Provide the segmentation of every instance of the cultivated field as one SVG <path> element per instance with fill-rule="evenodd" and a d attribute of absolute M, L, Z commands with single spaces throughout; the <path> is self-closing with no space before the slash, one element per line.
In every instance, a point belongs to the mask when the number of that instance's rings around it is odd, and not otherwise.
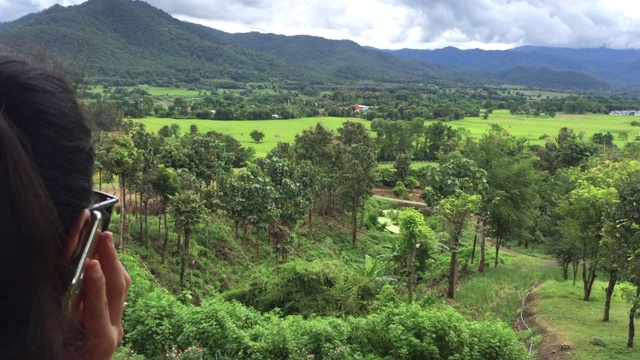
<path fill-rule="evenodd" d="M 555 118 L 518 116 L 511 115 L 508 110 L 496 110 L 487 120 L 477 117 L 468 117 L 461 120 L 446 123 L 454 127 L 467 129 L 473 137 L 479 138 L 490 128 L 491 124 L 498 124 L 514 135 L 527 138 L 531 144 L 543 144 L 547 141 L 539 138 L 546 133 L 552 140 L 562 127 L 569 127 L 577 133 L 584 132 L 586 139 L 598 132 L 610 132 L 614 135 L 615 141 L 620 146 L 627 142 L 618 139 L 618 133 L 627 132 L 629 141 L 633 141 L 640 132 L 640 127 L 633 127 L 629 124 L 636 117 L 626 116 L 613 116 L 597 114 L 572 115 L 564 114 L 557 114 Z M 363 123 L 368 127 L 371 122 L 357 118 L 315 117 L 287 120 L 236 120 L 232 121 L 158 118 L 150 117 L 138 120 L 144 123 L 149 131 L 156 132 L 163 126 L 175 123 L 179 125 L 182 133 L 189 130 L 190 125 L 195 124 L 202 133 L 212 130 L 231 135 L 242 142 L 244 146 L 251 146 L 255 148 L 257 156 L 263 156 L 279 142 L 292 142 L 297 134 L 320 123 L 329 128 L 334 130 L 338 128 L 347 120 L 355 121 Z M 265 132 L 265 138 L 259 145 L 252 141 L 248 133 L 255 129 Z"/>
<path fill-rule="evenodd" d="M 165 95 L 175 97 L 194 97 L 201 96 L 203 92 L 196 90 L 190 90 L 183 88 L 157 87 L 155 86 L 143 85 L 136 86 L 119 86 L 113 88 L 122 88 L 126 89 L 130 91 L 136 88 L 142 89 L 146 91 L 153 96 L 161 96 Z M 104 90 L 104 86 L 98 85 L 88 90 L 89 92 L 98 93 L 102 94 Z"/>
<path fill-rule="evenodd" d="M 139 120 L 146 125 L 148 131 L 157 132 L 163 125 L 170 125 L 174 123 L 179 125 L 182 133 L 189 131 L 190 125 L 195 124 L 202 133 L 213 130 L 221 133 L 230 135 L 242 142 L 245 147 L 254 147 L 257 156 L 264 156 L 279 142 L 293 142 L 295 135 L 320 123 L 327 128 L 335 130 L 340 127 L 346 120 L 361 122 L 368 127 L 371 122 L 357 118 L 317 117 L 303 118 L 291 120 L 257 120 L 253 121 L 235 120 L 231 121 L 213 120 L 175 119 L 157 118 L 150 117 Z M 264 132 L 265 136 L 264 140 L 257 145 L 250 137 L 250 132 L 257 129 Z"/>
<path fill-rule="evenodd" d="M 595 133 L 608 131 L 613 134 L 617 144 L 621 145 L 626 142 L 618 140 L 618 133 L 623 131 L 628 133 L 630 141 L 634 140 L 636 135 L 640 135 L 640 127 L 632 127 L 629 123 L 633 120 L 640 120 L 640 118 L 629 116 L 613 116 L 598 114 L 570 115 L 566 114 L 557 114 L 555 118 L 518 116 L 511 115 L 508 110 L 497 110 L 492 113 L 487 120 L 477 117 L 466 118 L 462 120 L 449 122 L 452 126 L 465 128 L 471 132 L 472 136 L 479 137 L 487 131 L 493 123 L 498 124 L 514 135 L 526 137 L 533 144 L 543 144 L 547 141 L 539 138 L 546 133 L 552 140 L 563 126 L 573 129 L 577 133 L 584 132 L 585 137 L 590 137 Z"/>

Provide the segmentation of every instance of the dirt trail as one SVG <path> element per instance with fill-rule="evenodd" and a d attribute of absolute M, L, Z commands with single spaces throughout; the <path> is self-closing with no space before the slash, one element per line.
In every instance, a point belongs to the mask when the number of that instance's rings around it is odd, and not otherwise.
<path fill-rule="evenodd" d="M 374 198 L 380 199 L 400 204 L 413 206 L 423 208 L 427 208 L 427 205 L 423 202 L 412 201 L 399 199 L 376 195 L 373 195 Z"/>
<path fill-rule="evenodd" d="M 544 280 L 533 286 L 530 291 L 520 300 L 520 305 L 524 304 L 522 310 L 522 318 L 519 313 L 515 318 L 513 324 L 513 328 L 517 331 L 528 331 L 523 322 L 524 320 L 528 327 L 535 330 L 536 335 L 539 335 L 541 339 L 539 343 L 534 344 L 533 351 L 535 358 L 541 360 L 567 360 L 572 358 L 570 352 L 574 345 L 565 338 L 563 334 L 557 330 L 542 316 L 538 314 L 538 301 L 540 297 L 537 292 L 544 284 Z M 501 248 L 501 252 L 507 253 L 512 255 L 533 258 L 535 257 L 523 254 L 511 249 L 505 248 Z M 542 265 L 548 266 L 556 264 L 554 260 L 535 258 L 542 261 Z M 530 340 L 526 340 L 528 349 Z"/>

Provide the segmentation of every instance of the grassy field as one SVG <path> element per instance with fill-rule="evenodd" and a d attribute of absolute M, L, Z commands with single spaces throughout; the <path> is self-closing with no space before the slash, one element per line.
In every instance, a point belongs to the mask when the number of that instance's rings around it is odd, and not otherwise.
<path fill-rule="evenodd" d="M 640 132 L 640 127 L 632 127 L 629 123 L 637 118 L 632 117 L 589 114 L 577 115 L 557 114 L 555 118 L 518 116 L 511 115 L 508 110 L 495 110 L 487 120 L 477 117 L 470 117 L 460 120 L 446 123 L 454 127 L 467 129 L 473 137 L 479 138 L 490 128 L 491 124 L 498 124 L 512 134 L 527 138 L 531 144 L 544 144 L 547 140 L 539 138 L 546 133 L 553 140 L 562 127 L 569 127 L 577 133 L 584 132 L 586 139 L 598 132 L 611 132 L 614 136 L 616 145 L 622 146 L 628 141 L 633 141 Z M 180 124 L 182 132 L 186 132 L 191 124 L 196 124 L 201 132 L 212 130 L 231 135 L 247 146 L 255 147 L 258 156 L 264 155 L 279 142 L 290 142 L 303 130 L 320 123 L 331 129 L 337 129 L 346 120 L 362 122 L 369 128 L 371 122 L 357 118 L 316 117 L 287 120 L 261 120 L 257 121 L 239 120 L 229 121 L 182 119 L 173 119 L 149 117 L 138 121 L 143 122 L 150 131 L 157 132 L 163 125 Z M 256 145 L 250 138 L 249 133 L 256 129 L 263 131 L 266 135 L 264 141 Z M 623 141 L 618 139 L 618 134 L 623 131 L 629 134 L 629 140 Z M 176 94 L 190 91 L 183 89 L 174 89 Z M 157 88 L 166 92 L 168 88 Z M 196 97 L 198 91 L 191 91 Z"/>
<path fill-rule="evenodd" d="M 538 291 L 539 297 L 537 308 L 537 315 L 557 333 L 572 347 L 571 353 L 575 359 L 593 360 L 640 359 L 640 337 L 636 334 L 636 348 L 630 350 L 626 348 L 628 325 L 629 304 L 620 298 L 620 290 L 616 288 L 612 302 L 610 317 L 610 322 L 606 323 L 601 321 L 603 314 L 606 282 L 598 281 L 594 284 L 591 301 L 587 302 L 581 300 L 583 292 L 581 283 L 576 283 L 575 287 L 569 282 L 560 282 L 550 279 Z M 593 346 L 590 342 L 595 336 L 605 340 L 606 347 Z"/>
<path fill-rule="evenodd" d="M 124 86 L 118 87 L 129 90 L 133 90 L 135 88 L 139 88 L 147 91 L 150 95 L 155 96 L 161 96 L 165 95 L 179 97 L 177 96 L 197 97 L 203 94 L 197 90 L 190 90 L 183 88 L 157 87 L 156 86 L 142 85 L 138 86 Z M 97 93 L 103 93 L 104 87 L 100 85 L 91 87 L 93 88 L 87 91 Z"/>
<path fill-rule="evenodd" d="M 614 136 L 616 144 L 622 145 L 626 142 L 617 139 L 619 131 L 624 131 L 628 133 L 630 141 L 634 139 L 636 135 L 640 135 L 640 127 L 631 127 L 630 122 L 636 117 L 620 116 L 613 116 L 598 114 L 570 115 L 566 114 L 557 114 L 555 118 L 518 116 L 511 115 L 508 110 L 495 110 L 487 120 L 477 117 L 466 118 L 462 120 L 449 122 L 449 125 L 459 128 L 466 128 L 475 137 L 479 137 L 487 131 L 493 123 L 498 124 L 514 135 L 526 137 L 532 144 L 543 144 L 547 141 L 539 138 L 546 133 L 553 139 L 562 127 L 569 127 L 576 133 L 584 132 L 586 137 L 591 137 L 594 133 L 610 131 Z"/>
<path fill-rule="evenodd" d="M 187 132 L 192 124 L 198 126 L 199 131 L 204 133 L 211 130 L 230 135 L 242 142 L 245 147 L 254 147 L 257 156 L 263 156 L 274 147 L 279 142 L 291 142 L 295 139 L 295 135 L 319 123 L 328 128 L 335 130 L 341 126 L 347 120 L 360 122 L 369 128 L 370 122 L 356 118 L 320 117 L 314 117 L 291 120 L 270 120 L 248 121 L 237 120 L 231 121 L 182 119 L 172 119 L 147 117 L 138 121 L 144 123 L 149 131 L 156 132 L 163 126 L 175 123 L 180 125 L 181 132 Z M 251 131 L 256 129 L 265 132 L 265 138 L 261 143 L 257 144 L 253 141 L 249 135 Z"/>

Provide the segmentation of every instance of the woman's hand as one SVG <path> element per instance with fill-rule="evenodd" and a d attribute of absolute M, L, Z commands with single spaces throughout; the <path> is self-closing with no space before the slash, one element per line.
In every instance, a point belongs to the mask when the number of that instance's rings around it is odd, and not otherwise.
<path fill-rule="evenodd" d="M 82 306 L 80 317 L 84 330 L 82 341 L 81 355 L 87 359 L 110 359 L 116 348 L 123 338 L 122 317 L 127 294 L 131 281 L 130 277 L 119 260 L 113 242 L 112 233 L 106 232 L 100 235 L 97 247 L 97 260 L 90 260 L 87 264 L 81 296 Z"/>

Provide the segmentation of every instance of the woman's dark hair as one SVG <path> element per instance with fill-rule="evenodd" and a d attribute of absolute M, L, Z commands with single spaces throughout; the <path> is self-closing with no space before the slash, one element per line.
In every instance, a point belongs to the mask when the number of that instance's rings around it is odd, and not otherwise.
<path fill-rule="evenodd" d="M 62 78 L 34 65 L 16 58 L 0 55 L 0 325 L 2 333 L 0 337 L 0 359 L 65 359 L 74 358 L 73 350 L 67 344 L 74 322 L 65 307 L 66 280 L 71 270 L 67 258 L 67 234 L 78 216 L 91 202 L 94 157 L 90 127 L 75 98 L 74 92 Z"/>

